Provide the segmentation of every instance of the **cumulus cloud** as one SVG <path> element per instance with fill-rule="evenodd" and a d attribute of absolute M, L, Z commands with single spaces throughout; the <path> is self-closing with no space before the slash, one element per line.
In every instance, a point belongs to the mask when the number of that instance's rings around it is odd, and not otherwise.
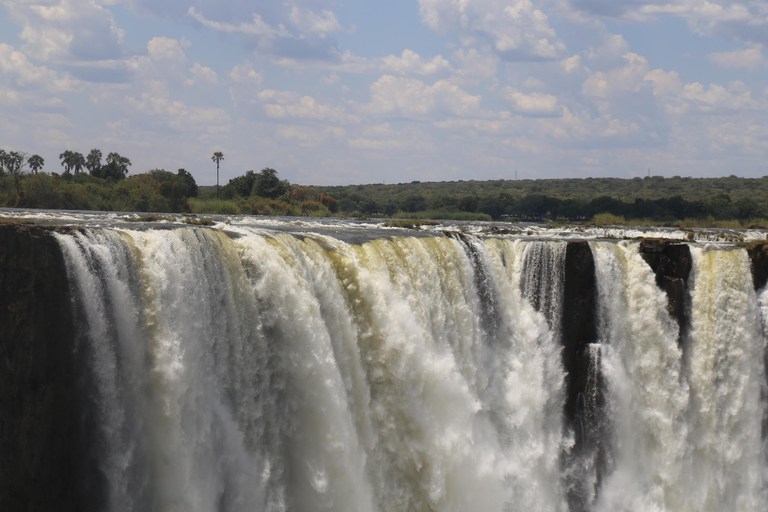
<path fill-rule="evenodd" d="M 593 74 L 584 82 L 582 91 L 585 95 L 606 98 L 610 95 L 622 92 L 630 91 L 637 92 L 642 85 L 644 78 L 649 70 L 648 62 L 646 58 L 637 54 L 629 52 L 623 58 L 625 65 L 606 72 L 597 72 Z"/>
<path fill-rule="evenodd" d="M 188 70 L 192 76 L 192 78 L 186 80 L 186 85 L 191 86 L 197 85 L 204 87 L 216 87 L 219 83 L 217 74 L 211 68 L 204 66 L 196 62 L 193 67 Z"/>
<path fill-rule="evenodd" d="M 298 29 L 301 34 L 317 34 L 323 37 L 328 34 L 335 32 L 339 32 L 343 30 L 334 13 L 329 10 L 323 10 L 319 15 L 308 8 L 292 5 L 289 18 L 293 25 Z"/>
<path fill-rule="evenodd" d="M 116 25 L 111 11 L 89 0 L 54 0 L 47 2 L 3 2 L 9 18 L 22 27 L 19 37 L 25 43 L 21 49 L 29 56 L 37 60 L 48 62 L 101 61 L 123 58 L 132 53 L 123 44 L 124 31 Z"/>
<path fill-rule="evenodd" d="M 761 104 L 753 98 L 750 91 L 739 80 L 731 83 L 726 87 L 716 84 L 711 84 L 706 88 L 700 83 L 696 82 L 685 85 L 681 93 L 681 98 L 688 101 L 695 109 L 705 113 L 721 113 L 725 111 L 744 110 L 765 110 L 765 104 Z"/>
<path fill-rule="evenodd" d="M 530 0 L 476 0 L 472 2 L 448 0 L 419 0 L 419 11 L 423 21 L 429 28 L 440 34 L 457 34 L 469 46 L 479 40 L 489 43 L 497 55 L 507 61 L 544 60 L 552 60 L 564 57 L 566 50 L 564 43 L 558 39 L 555 31 L 550 25 L 546 14 Z"/>
<path fill-rule="evenodd" d="M 511 87 L 504 88 L 504 98 L 507 100 L 514 112 L 527 116 L 536 117 L 546 117 L 559 116 L 561 113 L 561 109 L 558 105 L 557 98 L 553 95 L 536 92 L 525 94 Z"/>
<path fill-rule="evenodd" d="M 464 117 L 483 116 L 480 106 L 482 98 L 468 93 L 457 86 L 445 80 L 440 80 L 429 86 L 420 80 L 384 75 L 370 87 L 371 95 L 371 103 L 361 106 L 361 112 L 372 115 L 391 115 L 414 119 L 427 119 L 437 116 L 450 115 Z"/>
<path fill-rule="evenodd" d="M 321 104 L 311 97 L 307 96 L 300 97 L 296 94 L 291 92 L 283 93 L 279 91 L 264 91 L 258 96 L 264 103 L 263 108 L 268 117 L 279 119 L 289 119 L 305 120 L 336 124 L 352 124 L 360 122 L 359 118 L 346 112 L 343 108 Z"/>
<path fill-rule="evenodd" d="M 77 82 L 71 78 L 66 76 L 60 77 L 57 72 L 45 66 L 36 66 L 21 52 L 15 50 L 13 46 L 0 42 L 0 82 L 16 89 L 27 91 L 37 89 L 41 89 L 47 92 L 62 92 L 74 90 Z"/>
<path fill-rule="evenodd" d="M 712 62 L 724 68 L 744 68 L 751 71 L 768 66 L 768 63 L 763 56 L 762 51 L 754 47 L 747 49 L 739 50 L 728 52 L 716 52 L 709 54 L 708 59 Z"/>
<path fill-rule="evenodd" d="M 172 99 L 166 84 L 160 81 L 149 81 L 146 88 L 138 97 L 128 96 L 124 98 L 125 107 L 134 115 L 138 114 L 144 118 L 152 121 L 161 123 L 172 129 L 183 132 L 196 131 L 209 131 L 221 126 L 228 125 L 231 120 L 229 115 L 225 110 L 218 108 L 205 108 L 188 105 L 181 101 Z"/>
<path fill-rule="evenodd" d="M 391 74 L 395 74 L 409 76 L 428 76 L 453 72 L 453 68 L 449 62 L 440 55 L 438 55 L 429 60 L 423 58 L 412 50 L 405 49 L 400 57 L 393 55 L 386 56 L 382 59 L 380 67 L 381 72 Z"/>
<path fill-rule="evenodd" d="M 685 19 L 693 31 L 702 35 L 726 37 L 735 40 L 768 43 L 768 10 L 763 2 L 730 0 L 658 0 L 647 2 L 638 2 L 634 0 L 566 0 L 571 8 L 582 13 L 604 17 L 640 22 L 658 19 L 663 16 L 673 16 Z"/>

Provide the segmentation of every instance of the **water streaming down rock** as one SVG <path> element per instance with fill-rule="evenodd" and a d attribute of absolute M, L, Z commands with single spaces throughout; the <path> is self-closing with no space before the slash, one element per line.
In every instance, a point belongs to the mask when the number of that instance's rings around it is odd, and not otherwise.
<path fill-rule="evenodd" d="M 86 229 L 56 236 L 65 258 L 81 335 L 76 349 L 87 355 L 90 413 L 97 428 L 89 455 L 99 476 L 90 485 L 98 510 L 293 511 L 593 511 L 626 510 L 701 511 L 765 509 L 763 423 L 764 345 L 760 307 L 745 251 L 693 247 L 686 334 L 679 343 L 679 327 L 637 242 L 542 242 L 489 237 L 398 237 L 351 244 L 327 235 L 244 232 L 234 239 L 215 229 L 181 228 L 164 230 Z M 585 324 L 592 317 L 573 308 L 587 306 L 595 300 L 594 336 Z M 588 269 L 594 276 L 568 276 L 577 268 Z"/>
<path fill-rule="evenodd" d="M 639 511 L 662 510 L 680 510 L 687 500 L 680 482 L 685 471 L 684 462 L 686 454 L 686 423 L 683 416 L 688 398 L 688 387 L 681 374 L 682 353 L 677 344 L 678 327 L 667 312 L 667 296 L 656 287 L 654 275 L 639 253 L 637 244 L 594 242 L 592 246 L 596 259 L 598 294 L 598 322 L 602 372 L 604 377 L 607 399 L 604 413 L 611 420 L 606 431 L 608 452 L 597 494 L 596 509 L 600 511 L 627 510 Z"/>

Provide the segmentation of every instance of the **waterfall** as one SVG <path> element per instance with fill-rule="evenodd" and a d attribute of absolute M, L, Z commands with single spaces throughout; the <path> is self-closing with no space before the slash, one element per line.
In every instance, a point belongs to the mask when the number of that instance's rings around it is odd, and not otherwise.
<path fill-rule="evenodd" d="M 588 370 L 575 424 L 564 416 L 567 376 L 562 348 L 573 340 L 563 327 L 567 243 L 465 235 L 381 238 L 353 244 L 327 234 L 259 232 L 243 228 L 235 237 L 216 230 L 189 227 L 145 230 L 90 228 L 56 236 L 64 255 L 80 334 L 76 348 L 84 353 L 91 390 L 87 402 L 97 428 L 90 456 L 98 471 L 106 511 L 499 511 L 667 511 L 766 510 L 765 456 L 762 434 L 765 388 L 763 320 L 768 301 L 754 292 L 745 250 L 691 247 L 694 266 L 688 291 L 690 328 L 683 335 L 635 242 L 591 242 L 596 281 L 597 338 L 587 346 Z M 574 484 L 584 498 L 577 507 L 568 497 Z M 573 455 L 586 436 L 600 443 Z"/>
<path fill-rule="evenodd" d="M 686 367 L 691 389 L 691 407 L 690 414 L 692 463 L 687 488 L 696 490 L 691 510 L 712 511 L 728 508 L 744 511 L 766 510 L 768 503 L 765 499 L 765 460 L 762 443 L 762 423 L 765 405 L 761 398 L 761 387 L 765 385 L 764 366 L 764 339 L 760 322 L 760 312 L 750 273 L 750 263 L 744 250 L 714 250 L 698 247 L 693 249 L 692 328 L 689 341 L 690 349 Z"/>
<path fill-rule="evenodd" d="M 625 510 L 629 511 L 680 510 L 686 499 L 679 484 L 684 473 L 686 425 L 683 417 L 688 397 L 688 386 L 681 377 L 682 353 L 677 344 L 678 328 L 666 310 L 667 297 L 656 286 L 651 270 L 639 254 L 637 244 L 598 242 L 591 245 L 596 258 L 598 292 L 598 328 L 601 351 L 601 368 L 607 388 L 607 415 L 610 419 L 610 451 L 596 505 L 598 511 Z"/>

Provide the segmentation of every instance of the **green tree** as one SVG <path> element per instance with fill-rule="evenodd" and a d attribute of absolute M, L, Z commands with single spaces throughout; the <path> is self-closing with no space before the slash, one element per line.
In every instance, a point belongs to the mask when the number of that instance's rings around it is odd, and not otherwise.
<path fill-rule="evenodd" d="M 20 179 L 23 175 L 23 170 L 27 161 L 27 154 L 23 152 L 12 152 L 7 153 L 4 159 L 4 166 L 8 173 L 13 174 L 17 195 L 21 195 Z"/>
<path fill-rule="evenodd" d="M 36 175 L 39 170 L 43 168 L 44 164 L 44 159 L 36 154 L 29 157 L 28 162 L 29 166 Z"/>
<path fill-rule="evenodd" d="M 216 151 L 212 156 L 212 161 L 216 162 L 217 170 L 216 196 L 218 199 L 219 195 L 219 173 L 220 161 L 224 159 L 224 156 L 222 152 L 218 151 Z"/>
<path fill-rule="evenodd" d="M 58 156 L 61 161 L 61 164 L 64 168 L 66 174 L 71 174 L 72 169 L 75 167 L 75 153 L 70 150 L 66 150 Z"/>
<path fill-rule="evenodd" d="M 177 170 L 177 176 L 178 180 L 184 184 L 184 196 L 188 198 L 197 197 L 198 193 L 198 187 L 194 178 L 189 172 L 182 168 Z"/>
<path fill-rule="evenodd" d="M 72 157 L 72 167 L 76 175 L 81 172 L 82 172 L 86 164 L 85 157 L 81 153 L 77 152 L 73 152 Z"/>
<path fill-rule="evenodd" d="M 266 168 L 260 171 L 257 175 L 253 186 L 252 195 L 256 195 L 262 197 L 274 199 L 289 192 L 292 186 L 285 180 L 279 180 L 276 169 Z"/>
<path fill-rule="evenodd" d="M 229 180 L 228 185 L 233 189 L 236 194 L 246 198 L 250 196 L 253 186 L 257 179 L 257 174 L 253 170 L 249 170 L 243 175 Z"/>
<path fill-rule="evenodd" d="M 1 149 L 0 150 L 0 177 L 4 176 L 6 172 L 6 164 L 5 162 L 8 155 L 5 150 Z"/>
<path fill-rule="evenodd" d="M 101 161 L 102 157 L 102 152 L 98 149 L 92 149 L 89 153 L 86 159 L 85 166 L 87 168 L 91 175 L 95 176 L 98 175 L 101 170 L 102 165 Z"/>
<path fill-rule="evenodd" d="M 128 168 L 131 164 L 129 159 L 115 152 L 108 153 L 106 160 L 106 165 L 103 165 L 95 177 L 117 181 L 124 180 L 127 176 L 128 172 Z"/>

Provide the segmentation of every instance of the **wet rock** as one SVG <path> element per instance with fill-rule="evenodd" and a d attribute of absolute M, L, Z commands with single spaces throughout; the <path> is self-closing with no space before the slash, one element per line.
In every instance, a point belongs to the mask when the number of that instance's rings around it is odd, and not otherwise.
<path fill-rule="evenodd" d="M 654 272 L 657 286 L 665 292 L 668 298 L 667 308 L 669 313 L 678 323 L 682 335 L 688 326 L 686 312 L 688 296 L 687 292 L 688 280 L 692 266 L 692 260 L 689 246 L 668 240 L 650 239 L 640 242 L 640 254 Z"/>
<path fill-rule="evenodd" d="M 599 348 L 590 346 L 597 341 L 596 314 L 596 280 L 594 259 L 588 241 L 569 242 L 566 251 L 562 328 L 563 360 L 566 378 L 565 428 L 574 433 L 574 445 L 568 453 L 562 454 L 569 509 L 574 512 L 591 510 L 594 498 L 598 491 L 608 458 L 604 443 L 606 424 L 604 420 L 605 397 L 603 379 L 600 370 Z M 584 470 L 593 467 L 597 482 L 588 475 L 592 472 Z"/>
<path fill-rule="evenodd" d="M 83 438 L 81 406 L 78 390 L 78 363 L 73 344 L 74 330 L 64 262 L 58 245 L 48 229 L 35 226 L 11 223 L 0 223 L 0 511 L 74 511 L 88 509 L 82 498 L 86 494 L 81 487 L 84 481 L 82 458 L 87 440 Z"/>
<path fill-rule="evenodd" d="M 768 281 L 768 243 L 764 242 L 759 242 L 757 243 L 751 243 L 745 246 L 751 261 L 753 281 L 755 290 L 759 290 L 763 288 Z"/>

